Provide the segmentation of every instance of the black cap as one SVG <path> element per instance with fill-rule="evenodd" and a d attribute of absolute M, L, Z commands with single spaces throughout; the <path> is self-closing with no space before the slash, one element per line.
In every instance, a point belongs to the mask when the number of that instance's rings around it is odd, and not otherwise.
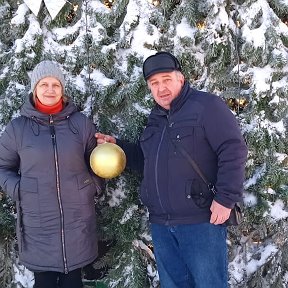
<path fill-rule="evenodd" d="M 168 52 L 159 52 L 155 54 L 150 56 L 144 61 L 143 66 L 143 74 L 146 81 L 150 76 L 151 76 L 157 73 L 167 72 L 171 72 L 176 70 L 181 71 L 181 66 L 179 62 L 175 56 Z"/>

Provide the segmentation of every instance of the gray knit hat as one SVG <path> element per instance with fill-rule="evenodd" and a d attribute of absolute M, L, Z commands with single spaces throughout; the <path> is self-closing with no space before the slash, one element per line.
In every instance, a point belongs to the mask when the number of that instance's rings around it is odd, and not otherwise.
<path fill-rule="evenodd" d="M 64 91 L 65 87 L 65 81 L 64 76 L 61 70 L 57 64 L 53 62 L 48 60 L 44 60 L 37 65 L 36 66 L 32 72 L 31 77 L 31 92 L 33 92 L 35 88 L 35 87 L 40 80 L 46 77 L 53 77 L 57 78 L 60 82 Z"/>

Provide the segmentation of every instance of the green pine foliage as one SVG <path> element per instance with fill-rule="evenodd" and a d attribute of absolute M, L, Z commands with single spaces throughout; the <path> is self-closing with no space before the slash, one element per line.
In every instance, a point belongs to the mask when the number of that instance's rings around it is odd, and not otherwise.
<path fill-rule="evenodd" d="M 252 128 L 245 133 L 247 142 L 249 147 L 250 159 L 247 166 L 247 174 L 251 176 L 258 174 L 257 180 L 255 184 L 249 187 L 249 191 L 256 195 L 259 200 L 259 204 L 252 209 L 260 212 L 254 211 L 259 217 L 253 221 L 259 223 L 265 223 L 267 220 L 262 213 L 265 208 L 269 210 L 268 202 L 274 203 L 276 199 L 281 199 L 287 204 L 287 186 L 285 183 L 285 177 L 287 180 L 287 171 L 283 162 L 287 153 L 287 75 L 286 69 L 284 68 L 287 63 L 287 50 L 282 48 L 284 44 L 281 36 L 283 32 L 279 29 L 283 23 L 275 14 L 265 15 L 268 12 L 256 2 L 252 4 L 254 16 L 250 20 L 241 16 L 245 13 L 240 13 L 239 19 L 243 26 L 247 22 L 248 26 L 252 32 L 263 25 L 265 25 L 264 18 L 269 18 L 274 25 L 269 27 L 264 34 L 263 42 L 255 46 L 255 43 L 248 41 L 242 36 L 240 48 L 240 58 L 247 66 L 243 74 L 244 77 L 251 72 L 250 68 L 254 66 L 265 69 L 271 69 L 265 80 L 266 89 L 262 89 L 253 85 L 253 77 L 257 78 L 256 74 L 248 78 L 248 89 L 250 94 L 250 105 L 249 110 L 244 120 L 244 126 Z M 242 12 L 249 11 L 252 7 L 248 4 L 241 8 Z"/>
<path fill-rule="evenodd" d="M 0 232 L 1 230 L 0 239 L 3 241 L 10 240 L 8 239 L 14 238 L 16 221 L 15 218 L 15 208 L 12 202 L 11 201 L 3 196 L 3 192 L 1 192 L 0 197 Z"/>
<path fill-rule="evenodd" d="M 12 257 L 11 248 L 13 247 L 15 236 L 16 217 L 15 216 L 15 208 L 12 202 L 4 196 L 3 192 L 0 192 L 0 240 L 0 287 L 9 287 L 11 284 L 13 278 L 12 273 Z"/>

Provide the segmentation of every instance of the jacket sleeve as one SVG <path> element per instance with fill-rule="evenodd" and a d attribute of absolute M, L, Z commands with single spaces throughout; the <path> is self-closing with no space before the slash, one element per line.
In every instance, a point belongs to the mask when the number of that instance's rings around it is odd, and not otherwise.
<path fill-rule="evenodd" d="M 5 193 L 9 195 L 13 201 L 19 200 L 18 191 L 20 179 L 19 171 L 20 159 L 17 150 L 17 145 L 15 136 L 14 129 L 12 122 L 10 122 L 1 136 L 0 141 L 0 185 Z"/>
<path fill-rule="evenodd" d="M 213 150 L 216 154 L 218 159 L 218 165 L 217 180 L 215 184 L 217 192 L 215 200 L 222 205 L 228 208 L 232 208 L 236 202 L 242 201 L 243 193 L 243 185 L 245 174 L 245 166 L 247 155 L 247 148 L 239 126 L 235 117 L 225 103 L 219 97 L 215 96 L 211 105 L 207 105 L 205 110 L 204 123 L 205 134 Z"/>
<path fill-rule="evenodd" d="M 144 169 L 144 158 L 142 150 L 139 141 L 136 143 L 132 143 L 125 141 L 117 139 L 116 140 L 116 144 L 120 146 L 123 150 L 125 153 L 127 161 L 127 167 L 140 173 L 143 173 Z"/>

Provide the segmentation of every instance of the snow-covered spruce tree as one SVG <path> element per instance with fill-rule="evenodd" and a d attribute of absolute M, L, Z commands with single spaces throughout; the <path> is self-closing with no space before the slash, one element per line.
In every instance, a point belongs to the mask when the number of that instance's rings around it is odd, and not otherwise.
<path fill-rule="evenodd" d="M 145 118 L 137 107 L 133 108 L 131 103 L 136 103 L 135 95 L 139 95 L 136 91 L 144 90 L 145 85 L 142 78 L 138 79 L 141 72 L 141 60 L 132 53 L 116 58 L 116 49 L 120 49 L 125 43 L 120 44 L 116 42 L 119 35 L 117 31 L 126 12 L 127 1 L 119 2 L 117 8 L 114 13 L 99 1 L 74 1 L 71 6 L 68 2 L 53 22 L 44 4 L 36 18 L 24 3 L 14 4 L 7 1 L 1 1 L 1 8 L 7 35 L 1 35 L 1 83 L 1 131 L 10 119 L 18 115 L 20 106 L 29 92 L 29 80 L 28 75 L 36 64 L 43 59 L 51 59 L 59 62 L 65 71 L 67 83 L 66 88 L 67 94 L 71 96 L 82 111 L 93 119 L 96 124 L 104 131 L 121 135 L 136 139 Z M 141 287 L 150 285 L 148 274 L 152 275 L 150 282 L 154 282 L 155 272 L 153 255 L 148 246 L 150 239 L 146 226 L 146 212 L 140 205 L 138 198 L 137 188 L 139 184 L 139 175 L 128 175 L 108 183 L 106 192 L 98 205 L 100 210 L 99 225 L 104 225 L 99 233 L 104 240 L 113 241 L 113 246 L 108 253 L 96 266 L 107 265 L 112 267 L 106 281 L 109 286 L 126 287 Z M 128 116 L 132 118 L 130 124 L 134 121 L 133 129 L 128 132 L 122 124 Z M 32 287 L 32 283 L 28 284 L 18 279 L 14 279 L 19 287 Z M 138 81 L 127 91 L 125 87 L 133 77 Z M 134 70 L 134 66 L 138 67 L 138 75 Z M 21 274 L 20 267 L 16 274 Z"/>
<path fill-rule="evenodd" d="M 133 141 L 137 139 L 144 126 L 152 101 L 141 74 L 143 59 L 158 50 L 171 51 L 180 59 L 185 76 L 197 88 L 215 93 L 222 97 L 236 114 L 249 147 L 249 160 L 247 164 L 247 179 L 245 183 L 245 222 L 237 229 L 230 228 L 230 287 L 287 287 L 287 259 L 282 256 L 287 248 L 287 238 L 277 234 L 279 230 L 287 234 L 287 142 L 287 68 L 288 34 L 287 21 L 288 3 L 280 0 L 237 0 L 183 1 L 161 0 L 69 1 L 53 21 L 44 4 L 36 18 L 23 2 L 0 0 L 1 33 L 0 38 L 0 121 L 2 130 L 10 118 L 17 115 L 19 108 L 29 90 L 27 73 L 42 59 L 46 58 L 55 60 L 61 63 L 66 72 L 67 92 L 85 113 L 92 118 L 100 131 Z M 122 176 L 107 182 L 107 188 L 97 205 L 101 238 L 112 244 L 107 253 L 94 264 L 98 268 L 106 264 L 111 268 L 104 280 L 108 287 L 157 287 L 158 283 L 147 224 L 147 212 L 138 199 L 137 192 L 140 176 L 127 171 Z"/>
<path fill-rule="evenodd" d="M 246 271 L 246 278 L 245 285 L 252 287 L 287 287 L 287 260 L 283 256 L 287 251 L 287 236 L 283 238 L 281 234 L 287 235 L 287 195 L 288 189 L 287 183 L 288 170 L 287 143 L 288 98 L 287 94 L 288 90 L 287 77 L 288 45 L 287 13 L 288 5 L 287 1 L 246 1 L 237 6 L 238 13 L 237 18 L 240 33 L 239 54 L 240 64 L 239 68 L 241 95 L 248 99 L 249 103 L 242 124 L 249 148 L 249 160 L 247 164 L 247 180 L 244 187 L 247 191 L 245 200 L 247 208 L 245 228 L 242 239 L 246 249 L 246 259 L 237 260 L 238 267 L 233 269 Z M 235 277 L 233 283 L 239 283 L 239 278 Z M 262 261 L 256 255 L 262 255 Z"/>

